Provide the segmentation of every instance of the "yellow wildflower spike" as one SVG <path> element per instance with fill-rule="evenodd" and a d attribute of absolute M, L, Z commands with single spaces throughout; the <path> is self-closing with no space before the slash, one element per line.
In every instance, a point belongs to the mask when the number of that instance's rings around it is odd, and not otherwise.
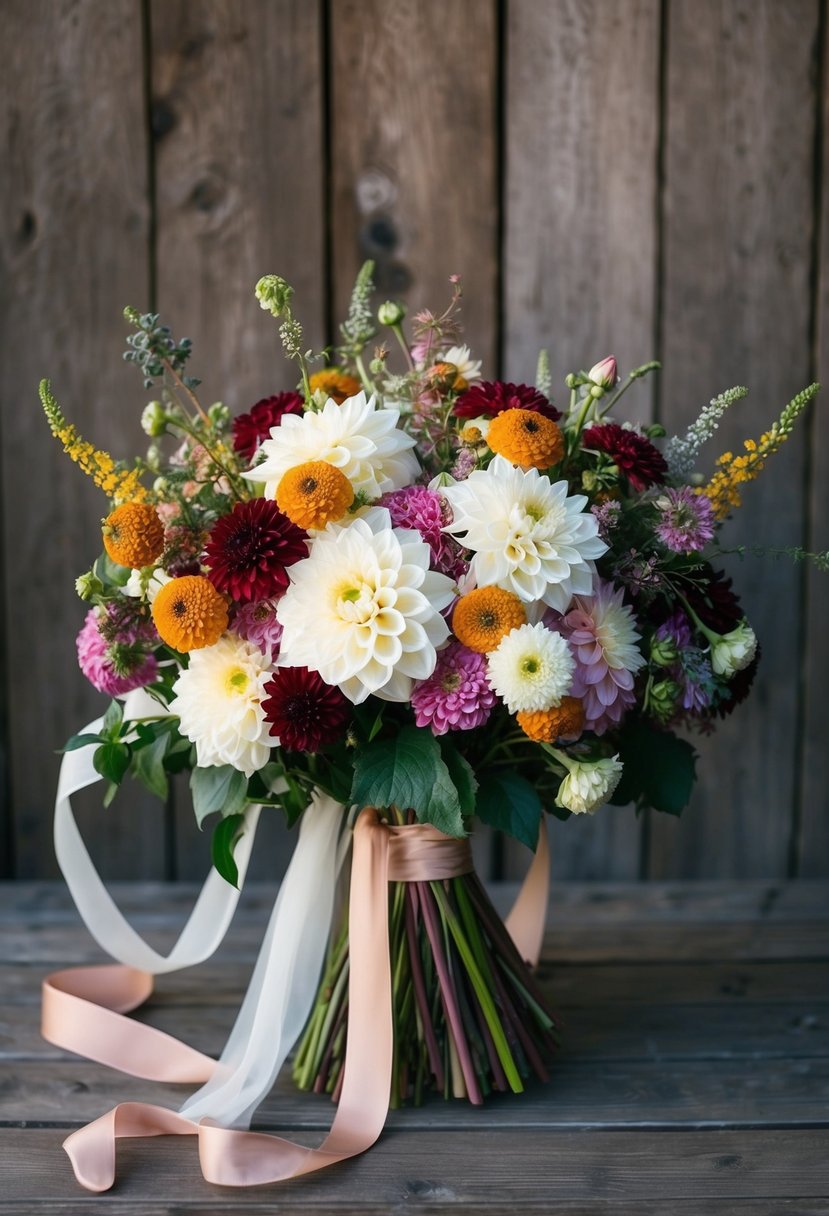
<path fill-rule="evenodd" d="M 128 502 L 142 502 L 147 500 L 148 492 L 140 482 L 139 470 L 118 469 L 114 458 L 103 450 L 98 450 L 80 435 L 76 427 L 65 419 L 52 392 L 50 382 L 44 378 L 39 385 L 40 399 L 52 433 L 61 443 L 64 450 L 109 498 L 117 503 Z"/>

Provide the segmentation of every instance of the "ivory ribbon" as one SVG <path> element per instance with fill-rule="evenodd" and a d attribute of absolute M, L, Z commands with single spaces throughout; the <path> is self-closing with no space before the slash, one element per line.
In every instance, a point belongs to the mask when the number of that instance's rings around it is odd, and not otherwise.
<path fill-rule="evenodd" d="M 93 1191 L 108 1190 L 115 1178 L 115 1145 L 119 1138 L 174 1134 L 197 1135 L 204 1179 L 224 1186 L 255 1185 L 299 1176 L 361 1153 L 377 1140 L 387 1116 L 391 1083 L 393 1022 L 389 958 L 387 882 L 444 879 L 473 870 L 470 843 L 445 836 L 428 825 L 393 827 L 380 823 L 374 810 L 363 811 L 355 825 L 351 882 L 349 1011 L 342 1094 L 329 1136 L 317 1150 L 273 1136 L 244 1130 L 301 1031 L 313 1002 L 330 925 L 336 874 L 344 852 L 335 842 L 343 808 L 317 797 L 303 817 L 298 844 L 281 888 L 243 1005 L 219 1062 L 159 1031 L 121 1016 L 145 1001 L 152 991 L 152 975 L 208 958 L 224 936 L 239 894 L 212 871 L 178 942 L 168 956 L 157 955 L 126 922 L 101 883 L 74 823 L 69 795 L 98 778 L 91 765 L 92 747 L 65 756 L 56 806 L 55 836 L 59 859 L 82 915 L 101 946 L 125 962 L 139 956 L 146 965 L 74 968 L 48 976 L 43 987 L 43 1034 L 52 1043 L 137 1076 L 155 1080 L 204 1083 L 178 1113 L 146 1103 L 125 1103 L 68 1137 L 64 1144 L 79 1183 Z M 522 956 L 537 963 L 543 932 L 550 869 L 546 830 L 542 830 L 536 853 L 507 925 Z M 258 811 L 256 807 L 236 853 L 244 877 Z"/>

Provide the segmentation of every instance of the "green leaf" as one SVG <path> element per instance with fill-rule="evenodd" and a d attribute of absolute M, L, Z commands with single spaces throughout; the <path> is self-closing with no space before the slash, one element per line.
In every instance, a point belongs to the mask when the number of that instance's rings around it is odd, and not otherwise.
<path fill-rule="evenodd" d="M 126 585 L 131 575 L 131 569 L 120 565 L 111 560 L 105 550 L 94 563 L 93 572 L 102 582 L 110 586 L 122 587 Z"/>
<path fill-rule="evenodd" d="M 200 829 L 205 818 L 212 813 L 220 812 L 224 818 L 238 813 L 245 807 L 247 788 L 247 779 L 244 774 L 231 766 L 220 766 L 202 767 L 196 766 L 191 773 L 190 783 L 196 819 Z"/>
<path fill-rule="evenodd" d="M 169 742 L 169 734 L 163 733 L 148 745 L 133 753 L 133 772 L 136 778 L 140 780 L 148 790 L 162 800 L 166 800 L 168 794 L 169 784 L 164 765 L 164 760 Z"/>
<path fill-rule="evenodd" d="M 477 797 L 477 814 L 482 821 L 513 836 L 534 851 L 537 847 L 542 809 L 541 801 L 537 792 L 529 782 L 518 774 L 510 770 L 488 770 L 482 774 Z"/>
<path fill-rule="evenodd" d="M 123 707 L 119 701 L 113 699 L 110 704 L 104 716 L 102 728 L 102 733 L 113 739 L 117 739 L 123 718 Z"/>
<path fill-rule="evenodd" d="M 82 734 L 73 735 L 67 742 L 61 752 L 70 752 L 92 744 L 96 744 L 106 741 L 102 735 L 98 734 Z"/>
<path fill-rule="evenodd" d="M 93 755 L 93 765 L 97 772 L 106 779 L 117 786 L 121 781 L 130 764 L 130 748 L 126 743 L 108 741 L 99 746 Z"/>
<path fill-rule="evenodd" d="M 633 801 L 639 808 L 650 807 L 661 812 L 679 816 L 689 801 L 695 779 L 696 752 L 689 742 L 665 730 L 658 729 L 641 720 L 630 722 L 623 730 L 620 739 L 620 755 L 624 765 L 622 778 L 611 800 L 613 805 L 625 805 Z"/>
<path fill-rule="evenodd" d="M 103 803 L 104 808 L 108 808 L 111 804 L 119 789 L 119 785 L 114 783 L 109 783 L 109 784 L 103 798 Z"/>
<path fill-rule="evenodd" d="M 440 741 L 440 747 L 442 758 L 448 769 L 451 778 L 458 792 L 461 810 L 464 816 L 472 816 L 476 809 L 476 792 L 478 788 L 478 783 L 473 770 L 470 764 L 453 743 L 443 736 Z"/>
<path fill-rule="evenodd" d="M 238 868 L 233 855 L 234 848 L 242 833 L 243 814 L 232 814 L 219 821 L 214 829 L 211 844 L 211 853 L 213 865 L 219 873 L 231 886 L 238 887 L 239 878 Z"/>
<path fill-rule="evenodd" d="M 428 822 L 448 835 L 465 836 L 460 796 L 441 754 L 439 745 L 430 732 L 413 727 L 404 727 L 394 738 L 377 740 L 357 750 L 354 763 L 354 776 L 350 801 L 360 806 L 388 807 L 392 805 L 403 811 L 412 808 L 419 822 Z"/>

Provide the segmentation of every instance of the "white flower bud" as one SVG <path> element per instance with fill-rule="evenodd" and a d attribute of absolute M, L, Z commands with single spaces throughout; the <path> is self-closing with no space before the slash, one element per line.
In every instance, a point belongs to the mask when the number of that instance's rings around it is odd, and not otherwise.
<path fill-rule="evenodd" d="M 736 628 L 724 635 L 718 635 L 711 639 L 711 661 L 714 673 L 728 679 L 748 666 L 755 657 L 757 649 L 757 638 L 745 617 Z"/>
<path fill-rule="evenodd" d="M 612 758 L 606 758 L 596 761 L 582 762 L 566 756 L 565 762 L 569 771 L 562 782 L 556 800 L 556 804 L 576 814 L 588 813 L 592 814 L 610 798 L 618 785 L 623 771 L 623 766 L 617 755 Z"/>

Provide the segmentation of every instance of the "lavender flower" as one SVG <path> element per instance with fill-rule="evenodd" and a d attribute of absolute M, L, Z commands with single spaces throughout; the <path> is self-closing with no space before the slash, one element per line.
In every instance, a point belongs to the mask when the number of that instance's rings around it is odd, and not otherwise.
<path fill-rule="evenodd" d="M 712 505 L 706 495 L 696 494 L 687 485 L 677 488 L 667 488 L 654 502 L 661 515 L 654 531 L 667 548 L 678 553 L 684 553 L 701 550 L 713 538 L 715 530 L 715 518 Z"/>

